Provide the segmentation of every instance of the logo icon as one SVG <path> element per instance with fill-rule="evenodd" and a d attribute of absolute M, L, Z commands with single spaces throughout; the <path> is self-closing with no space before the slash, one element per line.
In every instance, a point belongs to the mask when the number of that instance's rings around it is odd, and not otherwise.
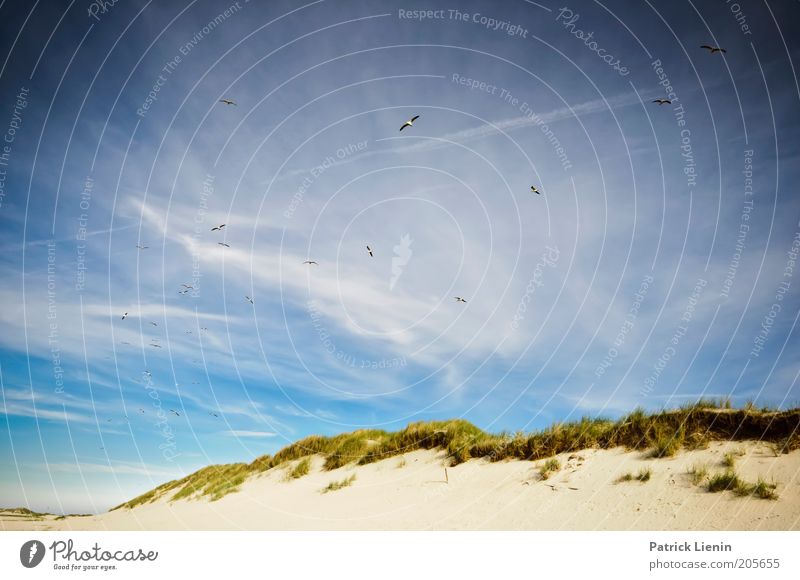
<path fill-rule="evenodd" d="M 394 246 L 393 249 L 395 255 L 392 259 L 392 274 L 389 286 L 392 291 L 403 272 L 403 267 L 407 265 L 413 253 L 410 247 L 413 242 L 409 234 L 401 235 L 400 243 Z"/>
<path fill-rule="evenodd" d="M 20 550 L 20 560 L 23 566 L 27 568 L 33 568 L 40 564 L 45 555 L 45 547 L 43 543 L 37 540 L 30 540 L 23 544 Z"/>

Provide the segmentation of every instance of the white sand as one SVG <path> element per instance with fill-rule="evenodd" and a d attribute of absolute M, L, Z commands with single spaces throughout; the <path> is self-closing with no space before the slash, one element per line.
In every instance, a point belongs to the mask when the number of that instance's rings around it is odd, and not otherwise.
<path fill-rule="evenodd" d="M 205 498 L 171 502 L 166 497 L 154 503 L 94 516 L 56 520 L 50 516 L 38 521 L 0 515 L 0 529 L 115 530 L 419 530 L 423 529 L 478 530 L 800 530 L 800 451 L 775 457 L 769 444 L 719 442 L 702 451 L 682 451 L 673 458 L 651 459 L 646 453 L 617 450 L 590 450 L 558 456 L 562 469 L 544 481 L 538 475 L 538 462 L 511 461 L 492 464 L 480 459 L 447 469 L 446 481 L 443 452 L 418 451 L 365 466 L 349 466 L 328 472 L 322 471 L 322 458 L 314 458 L 312 473 L 291 482 L 284 481 L 285 467 L 276 468 L 247 481 L 240 490 L 212 503 Z M 777 482 L 778 501 L 736 496 L 731 492 L 709 493 L 704 487 L 693 485 L 687 471 L 694 464 L 706 463 L 711 473 L 724 471 L 721 461 L 725 452 L 740 449 L 746 452 L 736 463 L 737 473 L 748 482 L 755 482 L 758 476 Z M 616 482 L 621 475 L 629 472 L 636 474 L 643 466 L 653 469 L 649 482 Z M 329 482 L 342 480 L 356 473 L 353 485 L 328 493 L 319 493 Z"/>

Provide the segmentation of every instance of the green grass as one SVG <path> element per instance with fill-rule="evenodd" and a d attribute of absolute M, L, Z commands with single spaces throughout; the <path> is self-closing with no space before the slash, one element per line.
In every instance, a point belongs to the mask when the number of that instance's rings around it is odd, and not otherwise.
<path fill-rule="evenodd" d="M 560 470 L 561 466 L 560 462 L 554 457 L 545 461 L 543 465 L 539 469 L 539 473 L 542 480 L 545 480 L 549 478 L 551 474 Z"/>
<path fill-rule="evenodd" d="M 288 470 L 285 479 L 288 481 L 298 479 L 306 475 L 310 472 L 311 460 L 307 457 L 298 462 L 292 469 Z"/>
<path fill-rule="evenodd" d="M 718 492 L 737 489 L 740 488 L 743 483 L 734 470 L 730 469 L 723 472 L 715 474 L 709 477 L 707 488 L 709 492 Z"/>
<path fill-rule="evenodd" d="M 650 480 L 652 475 L 652 470 L 648 467 L 646 468 L 641 468 L 636 476 L 633 473 L 629 472 L 625 474 L 618 479 L 618 482 L 629 482 L 635 480 L 642 482 L 646 482 Z"/>
<path fill-rule="evenodd" d="M 345 487 L 349 487 L 355 480 L 357 475 L 353 474 L 345 479 L 339 481 L 335 481 L 330 483 L 324 488 L 320 492 L 324 494 L 329 492 L 336 491 Z"/>
<path fill-rule="evenodd" d="M 708 475 L 708 467 L 704 464 L 695 464 L 688 470 L 688 474 L 690 475 L 692 483 L 695 485 L 699 485 L 705 480 Z"/>
<path fill-rule="evenodd" d="M 752 496 L 764 499 L 775 500 L 779 497 L 776 492 L 777 484 L 773 482 L 768 483 L 760 476 L 755 484 L 748 483 L 739 477 L 732 468 L 711 477 L 708 484 L 708 492 L 714 492 L 731 491 L 736 495 L 742 497 Z"/>
<path fill-rule="evenodd" d="M 476 458 L 484 458 L 492 462 L 512 459 L 535 461 L 590 448 L 608 449 L 618 447 L 639 450 L 650 450 L 654 457 L 669 457 L 683 448 L 693 449 L 707 445 L 709 441 L 756 440 L 776 444 L 776 453 L 787 453 L 800 447 L 800 408 L 781 412 L 747 409 L 732 409 L 729 401 L 702 401 L 676 409 L 651 413 L 638 409 L 617 420 L 589 417 L 566 423 L 557 423 L 540 431 L 490 434 L 462 419 L 413 423 L 398 432 L 369 429 L 329 437 L 311 436 L 289 445 L 272 456 L 265 455 L 248 464 L 243 463 L 209 466 L 179 480 L 168 482 L 115 508 L 130 508 L 164 498 L 179 499 L 194 497 L 219 498 L 238 489 L 246 478 L 318 454 L 324 459 L 323 470 L 332 470 L 350 464 L 364 465 L 417 450 L 444 450 L 451 466 Z"/>
<path fill-rule="evenodd" d="M 737 458 L 745 455 L 746 451 L 741 448 L 736 449 L 736 450 L 728 452 L 723 455 L 722 463 L 725 467 L 730 468 L 734 468 Z"/>

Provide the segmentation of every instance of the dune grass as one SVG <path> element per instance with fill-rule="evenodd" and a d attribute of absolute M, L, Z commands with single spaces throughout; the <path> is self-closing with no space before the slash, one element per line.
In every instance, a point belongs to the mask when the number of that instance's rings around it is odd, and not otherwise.
<path fill-rule="evenodd" d="M 634 475 L 633 473 L 629 472 L 621 476 L 617 481 L 620 482 L 629 482 L 634 480 L 642 482 L 646 482 L 650 480 L 652 476 L 652 469 L 649 467 L 639 469 L 638 474 Z"/>
<path fill-rule="evenodd" d="M 699 485 L 705 480 L 708 475 L 708 469 L 707 465 L 703 464 L 695 464 L 688 470 L 688 474 L 690 475 L 692 483 L 695 485 Z"/>
<path fill-rule="evenodd" d="M 545 461 L 543 465 L 539 469 L 539 473 L 542 480 L 545 480 L 549 478 L 551 473 L 554 473 L 560 470 L 561 466 L 560 462 L 554 457 Z"/>
<path fill-rule="evenodd" d="M 352 474 L 351 476 L 342 480 L 338 481 L 334 481 L 330 483 L 324 488 L 320 492 L 324 494 L 329 492 L 336 491 L 345 487 L 349 487 L 354 482 L 356 478 L 356 474 Z"/>
<path fill-rule="evenodd" d="M 710 476 L 707 488 L 709 492 L 714 492 L 731 491 L 736 495 L 742 497 L 752 496 L 764 499 L 775 500 L 779 497 L 776 492 L 777 484 L 773 482 L 767 483 L 760 475 L 755 484 L 749 483 L 739 477 L 733 469 L 729 468 L 723 472 Z"/>
<path fill-rule="evenodd" d="M 311 461 L 309 457 L 306 457 L 299 461 L 292 469 L 288 470 L 285 479 L 288 481 L 298 479 L 306 475 L 310 472 Z"/>
<path fill-rule="evenodd" d="M 192 497 L 210 497 L 213 501 L 235 490 L 249 477 L 317 454 L 324 458 L 323 470 L 332 470 L 350 464 L 364 465 L 417 450 L 444 450 L 451 466 L 476 458 L 484 458 L 493 462 L 513 459 L 535 461 L 583 449 L 624 447 L 637 450 L 650 450 L 654 457 L 670 457 L 683 448 L 691 449 L 702 448 L 711 441 L 758 440 L 775 444 L 775 453 L 787 453 L 800 447 L 800 409 L 781 411 L 731 408 L 730 401 L 701 400 L 678 409 L 649 413 L 640 408 L 616 420 L 594 417 L 585 417 L 572 422 L 555 424 L 541 431 L 491 434 L 462 419 L 413 423 L 396 433 L 368 428 L 331 437 L 309 436 L 286 447 L 271 456 L 265 455 L 248 464 L 240 463 L 207 467 L 181 479 L 166 483 L 115 508 L 131 508 L 169 496 L 174 500 Z"/>

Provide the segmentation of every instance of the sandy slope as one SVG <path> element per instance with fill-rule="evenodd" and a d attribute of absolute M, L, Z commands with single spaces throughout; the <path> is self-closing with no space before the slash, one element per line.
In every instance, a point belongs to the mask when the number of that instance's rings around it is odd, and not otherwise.
<path fill-rule="evenodd" d="M 685 530 L 743 529 L 800 530 L 800 450 L 775 458 L 769 445 L 757 443 L 715 443 L 705 450 L 679 453 L 675 458 L 651 459 L 645 453 L 617 450 L 590 450 L 558 456 L 563 468 L 544 482 L 538 475 L 539 462 L 514 461 L 491 464 L 479 459 L 447 469 L 447 483 L 442 452 L 418 451 L 365 466 L 350 466 L 329 472 L 321 472 L 322 458 L 316 458 L 311 474 L 289 483 L 284 481 L 285 468 L 276 468 L 246 482 L 239 491 L 212 503 L 204 499 L 170 502 L 165 499 L 130 510 L 120 510 L 95 516 L 56 520 L 50 516 L 38 522 L 0 515 L 0 526 L 5 529 L 140 530 L 263 529 L 490 529 L 513 530 L 537 529 L 594 530 L 662 529 Z M 692 464 L 707 463 L 712 472 L 724 470 L 721 463 L 724 452 L 741 448 L 747 453 L 737 460 L 737 473 L 753 483 L 759 475 L 778 482 L 778 501 L 736 497 L 731 492 L 711 493 L 692 484 L 686 471 Z M 648 466 L 652 468 L 651 481 L 617 483 L 618 476 Z M 324 494 L 319 491 L 330 482 L 344 479 L 355 472 L 356 480 L 350 487 Z"/>

